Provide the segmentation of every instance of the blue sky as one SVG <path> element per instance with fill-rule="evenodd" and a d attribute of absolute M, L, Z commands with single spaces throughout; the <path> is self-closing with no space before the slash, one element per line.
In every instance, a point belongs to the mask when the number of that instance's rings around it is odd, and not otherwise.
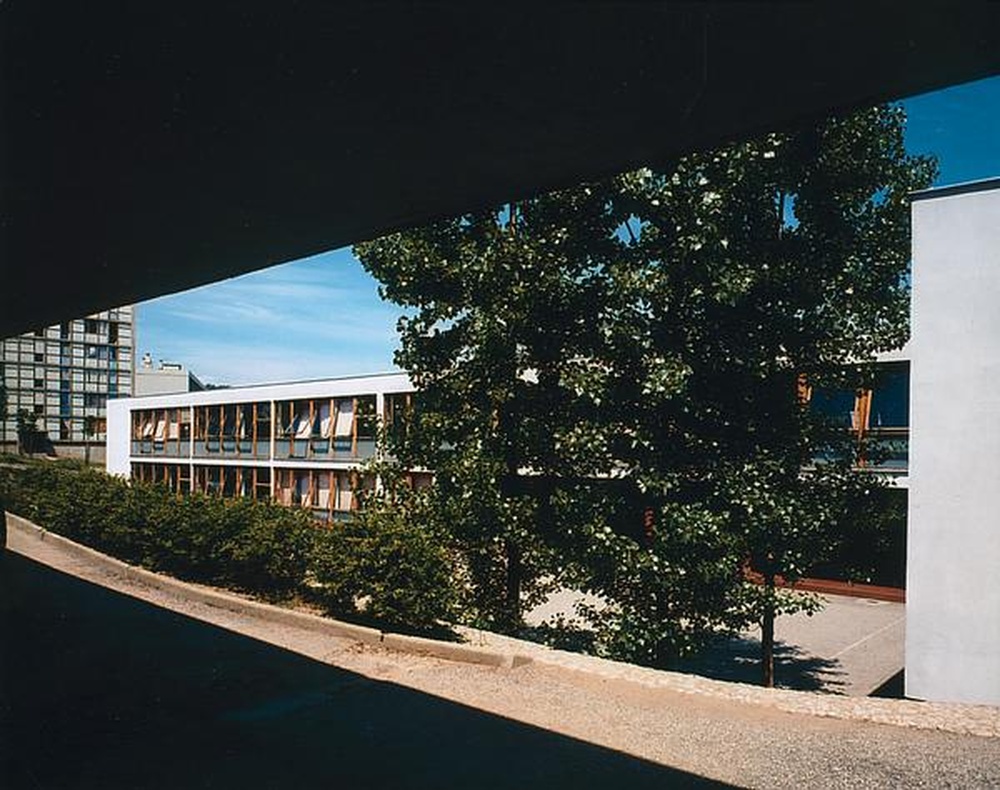
<path fill-rule="evenodd" d="M 396 345 L 395 325 L 401 311 L 378 298 L 377 284 L 345 248 L 140 304 L 138 311 L 138 343 L 140 355 L 148 351 L 154 358 L 182 362 L 206 382 L 236 384 L 283 381 L 380 372 L 394 369 L 391 356 Z M 936 153 L 941 161 L 938 186 L 1000 176 L 1000 76 L 943 90 L 903 101 L 908 113 L 907 147 L 913 153 Z"/>

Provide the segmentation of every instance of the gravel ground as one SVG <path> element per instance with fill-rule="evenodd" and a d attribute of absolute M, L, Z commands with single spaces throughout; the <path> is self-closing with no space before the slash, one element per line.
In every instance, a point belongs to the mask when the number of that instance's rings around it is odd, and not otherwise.
<path fill-rule="evenodd" d="M 564 659 L 553 650 L 551 661 L 541 660 L 512 669 L 479 666 L 389 650 L 316 633 L 305 628 L 271 622 L 267 618 L 229 611 L 130 580 L 45 542 L 11 531 L 9 546 L 16 551 L 66 573 L 378 681 L 391 683 L 650 761 L 734 785 L 750 787 L 1000 787 L 1000 737 L 983 737 L 831 718 L 780 709 L 780 701 L 761 705 L 761 700 L 806 699 L 830 699 L 821 695 L 754 689 L 729 695 L 699 692 L 699 686 L 649 679 L 672 674 L 613 665 L 600 671 L 593 660 Z M 838 700 L 845 703 L 919 706 L 914 702 Z M 972 709 L 996 725 L 999 720 L 997 709 Z M 927 716 L 970 709 L 926 706 Z"/>

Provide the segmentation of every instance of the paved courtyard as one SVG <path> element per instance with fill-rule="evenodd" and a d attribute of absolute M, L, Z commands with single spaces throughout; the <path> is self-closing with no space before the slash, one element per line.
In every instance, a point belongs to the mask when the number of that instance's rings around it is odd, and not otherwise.
<path fill-rule="evenodd" d="M 867 696 L 901 671 L 904 664 L 905 604 L 836 595 L 825 595 L 823 609 L 814 615 L 799 614 L 777 618 L 775 626 L 776 652 L 776 684 L 781 687 L 805 690 L 816 690 L 852 696 Z M 721 639 L 703 657 L 682 663 L 678 669 L 718 679 L 755 683 L 759 681 L 760 630 L 755 628 L 736 638 Z M 530 624 L 535 625 L 559 614 L 570 616 L 577 600 L 584 596 L 593 605 L 598 599 L 569 591 L 561 591 L 526 616 Z"/>

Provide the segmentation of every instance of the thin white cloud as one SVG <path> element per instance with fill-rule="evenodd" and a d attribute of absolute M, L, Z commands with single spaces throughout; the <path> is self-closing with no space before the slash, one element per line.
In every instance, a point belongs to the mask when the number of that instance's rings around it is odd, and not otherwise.
<path fill-rule="evenodd" d="M 243 384 L 376 372 L 393 369 L 392 353 L 396 345 L 395 325 L 402 310 L 379 299 L 376 283 L 346 249 L 287 264 L 145 303 L 138 311 L 138 351 L 183 363 L 204 380 L 218 383 Z"/>

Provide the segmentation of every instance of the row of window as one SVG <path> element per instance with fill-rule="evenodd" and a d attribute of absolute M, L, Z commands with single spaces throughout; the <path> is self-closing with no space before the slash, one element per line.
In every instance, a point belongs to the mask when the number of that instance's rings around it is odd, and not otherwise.
<path fill-rule="evenodd" d="M 336 471 L 320 469 L 274 469 L 264 466 L 214 466 L 180 463 L 143 463 L 131 464 L 131 475 L 134 480 L 164 485 L 176 494 L 200 493 L 225 497 L 243 497 L 265 501 L 272 498 L 273 481 L 273 501 L 286 506 L 296 506 L 309 509 L 314 517 L 322 521 L 342 519 L 359 508 L 366 492 L 374 490 L 375 478 L 355 471 Z M 432 477 L 429 473 L 415 473 L 407 475 L 408 485 L 422 487 L 430 484 Z"/>
<path fill-rule="evenodd" d="M 304 399 L 272 402 L 268 401 L 159 409 L 135 409 L 131 415 L 132 455 L 187 456 L 191 451 L 195 457 L 246 457 L 258 459 L 269 458 L 273 441 L 275 458 L 329 460 L 362 459 L 374 456 L 378 423 L 375 395 L 364 395 L 345 398 Z M 404 411 L 393 399 L 387 398 L 386 420 L 399 421 Z"/>
<path fill-rule="evenodd" d="M 68 336 L 72 330 L 78 332 L 83 331 L 91 333 L 105 332 L 109 331 L 112 325 L 122 324 L 130 328 L 132 323 L 133 313 L 131 306 L 125 306 L 97 313 L 87 318 L 62 322 L 58 325 L 37 328 L 30 334 L 21 335 L 23 338 L 42 337 Z"/>
<path fill-rule="evenodd" d="M 36 405 L 27 409 L 38 419 L 37 426 L 38 430 L 46 434 L 50 440 L 82 442 L 83 441 L 102 441 L 106 435 L 106 418 L 95 415 L 77 416 L 63 416 L 53 419 L 51 415 L 47 415 L 41 406 Z M 7 422 L 7 440 L 11 441 L 17 423 L 16 416 L 16 410 L 12 410 Z"/>
<path fill-rule="evenodd" d="M 78 333 L 71 337 L 60 339 L 58 343 L 51 339 L 46 341 L 40 340 L 10 339 L 3 342 L 4 358 L 28 361 L 32 358 L 40 363 L 44 359 L 53 360 L 59 356 L 66 357 L 83 354 L 86 348 L 106 348 L 119 349 L 123 352 L 131 349 L 131 332 L 123 331 L 114 335 L 114 340 L 88 336 Z"/>
<path fill-rule="evenodd" d="M 121 384 L 116 380 L 83 384 L 73 387 L 68 380 L 59 381 L 57 387 L 54 382 L 47 382 L 36 379 L 30 382 L 29 387 L 25 381 L 19 385 L 6 382 L 7 393 L 21 392 L 28 396 L 43 396 L 47 394 L 50 398 L 67 398 L 72 396 L 92 401 L 100 396 L 102 409 L 107 399 L 122 396 L 127 396 L 130 392 L 130 387 L 124 380 Z M 95 405 L 90 402 L 86 405 Z"/>

